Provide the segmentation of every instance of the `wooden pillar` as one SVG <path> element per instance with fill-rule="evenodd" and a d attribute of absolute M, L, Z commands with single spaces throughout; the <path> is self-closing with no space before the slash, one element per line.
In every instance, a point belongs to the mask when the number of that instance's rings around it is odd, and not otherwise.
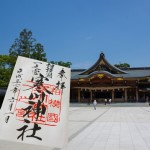
<path fill-rule="evenodd" d="M 138 88 L 136 88 L 136 102 L 140 101 L 139 100 Z"/>
<path fill-rule="evenodd" d="M 80 103 L 81 102 L 80 89 L 78 89 L 78 102 Z"/>
<path fill-rule="evenodd" d="M 125 87 L 125 94 L 124 92 L 125 96 L 125 102 L 127 102 L 127 89 Z"/>
<path fill-rule="evenodd" d="M 90 90 L 90 104 L 93 100 L 92 99 L 92 90 Z"/>
<path fill-rule="evenodd" d="M 112 102 L 114 102 L 114 88 L 112 91 Z"/>

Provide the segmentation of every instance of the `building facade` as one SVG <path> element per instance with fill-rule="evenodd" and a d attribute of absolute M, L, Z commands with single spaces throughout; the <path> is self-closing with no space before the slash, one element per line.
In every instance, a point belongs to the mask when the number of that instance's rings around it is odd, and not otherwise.
<path fill-rule="evenodd" d="M 104 53 L 101 53 L 98 59 L 95 64 L 88 69 L 76 69 L 72 70 L 71 81 L 70 101 L 73 102 L 84 102 L 89 103 L 93 101 L 95 99 L 99 102 L 104 102 L 104 99 L 111 99 L 113 103 L 114 102 L 148 102 L 150 98 L 150 67 L 132 68 L 120 69 L 110 64 L 105 57 Z"/>

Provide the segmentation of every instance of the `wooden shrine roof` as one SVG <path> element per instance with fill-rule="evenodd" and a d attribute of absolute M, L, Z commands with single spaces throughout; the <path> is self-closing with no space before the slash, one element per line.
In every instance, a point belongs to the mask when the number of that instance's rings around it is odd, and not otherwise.
<path fill-rule="evenodd" d="M 104 53 L 101 53 L 99 58 L 93 66 L 92 66 L 88 69 L 73 69 L 71 72 L 71 79 L 74 80 L 90 78 L 93 76 L 98 76 L 103 74 L 107 76 L 108 76 L 113 79 L 114 78 L 120 78 L 124 79 L 135 78 L 150 78 L 150 67 L 130 68 L 125 69 L 120 69 L 110 64 L 106 59 Z"/>

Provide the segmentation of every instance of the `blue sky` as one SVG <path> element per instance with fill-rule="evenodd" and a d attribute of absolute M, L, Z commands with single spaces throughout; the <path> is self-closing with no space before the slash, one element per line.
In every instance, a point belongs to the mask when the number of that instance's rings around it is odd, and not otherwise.
<path fill-rule="evenodd" d="M 150 67 L 150 0 L 0 0 L 0 54 L 8 54 L 9 49 L 15 39 L 19 37 L 19 33 L 25 28 L 32 31 L 34 38 L 43 45 L 49 61 L 69 61 L 73 63 L 72 68 L 87 68 L 94 64 L 97 60 L 101 51 L 103 51 L 107 60 L 112 64 L 128 62 L 133 67 Z"/>

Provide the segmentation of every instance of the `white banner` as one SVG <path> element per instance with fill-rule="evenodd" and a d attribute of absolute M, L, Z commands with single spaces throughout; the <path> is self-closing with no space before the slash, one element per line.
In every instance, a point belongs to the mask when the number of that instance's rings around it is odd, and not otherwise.
<path fill-rule="evenodd" d="M 67 143 L 67 130 L 68 114 L 70 90 L 70 69 L 68 68 L 52 64 L 19 56 L 16 63 L 7 91 L 5 97 L 1 110 L 0 135 L 0 139 L 8 140 L 18 142 L 29 143 L 31 144 L 42 145 L 61 148 Z"/>

